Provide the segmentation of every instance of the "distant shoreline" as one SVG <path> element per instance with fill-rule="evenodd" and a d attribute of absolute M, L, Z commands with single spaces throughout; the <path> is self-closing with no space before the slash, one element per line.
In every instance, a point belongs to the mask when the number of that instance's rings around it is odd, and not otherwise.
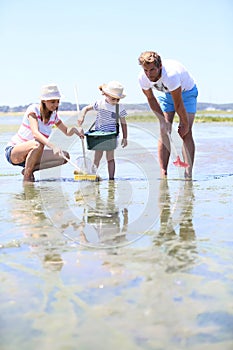
<path fill-rule="evenodd" d="M 215 110 L 211 111 L 207 110 L 200 111 L 198 110 L 196 114 L 195 121 L 196 123 L 219 122 L 224 123 L 233 123 L 233 111 L 225 111 Z M 132 122 L 158 122 L 158 118 L 151 112 L 136 110 L 127 110 L 128 114 L 127 121 Z M 15 117 L 22 117 L 25 112 L 0 112 L 0 118 Z M 77 116 L 77 111 L 59 111 L 60 116 L 68 117 L 73 116 Z M 175 116 L 175 121 L 178 121 L 178 116 Z"/>

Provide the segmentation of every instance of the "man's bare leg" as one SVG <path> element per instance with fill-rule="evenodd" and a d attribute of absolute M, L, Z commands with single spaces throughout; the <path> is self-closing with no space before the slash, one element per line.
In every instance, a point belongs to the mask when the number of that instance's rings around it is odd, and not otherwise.
<path fill-rule="evenodd" d="M 195 144 L 193 138 L 192 132 L 192 128 L 195 116 L 195 114 L 189 113 L 188 114 L 189 128 L 189 132 L 184 136 L 183 141 L 183 145 L 182 152 L 184 159 L 185 162 L 189 164 L 189 167 L 185 169 L 185 177 L 188 178 L 192 178 L 192 172 L 195 154 Z"/>
<path fill-rule="evenodd" d="M 175 112 L 164 112 L 165 119 L 167 124 L 167 130 L 162 130 L 160 127 L 160 138 L 158 142 L 158 155 L 161 172 L 161 176 L 162 178 L 167 176 L 167 169 L 169 161 L 170 156 L 171 148 L 169 137 L 168 138 L 167 132 L 171 132 L 173 120 L 174 118 Z"/>

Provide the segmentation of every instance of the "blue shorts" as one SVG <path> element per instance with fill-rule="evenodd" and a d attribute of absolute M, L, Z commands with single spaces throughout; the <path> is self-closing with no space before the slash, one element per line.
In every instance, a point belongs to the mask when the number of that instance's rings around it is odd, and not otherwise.
<path fill-rule="evenodd" d="M 186 112 L 191 113 L 196 113 L 197 102 L 198 90 L 196 86 L 196 84 L 191 90 L 182 92 L 182 96 Z M 159 101 L 160 106 L 163 112 L 171 112 L 175 111 L 175 109 L 172 96 L 169 92 L 164 94 L 162 96 L 162 94 L 157 97 Z"/>
<path fill-rule="evenodd" d="M 8 162 L 12 165 L 18 166 L 25 167 L 25 162 L 24 162 L 17 164 L 12 163 L 10 156 L 11 156 L 11 152 L 14 147 L 12 146 L 7 146 L 5 149 L 5 155 Z"/>

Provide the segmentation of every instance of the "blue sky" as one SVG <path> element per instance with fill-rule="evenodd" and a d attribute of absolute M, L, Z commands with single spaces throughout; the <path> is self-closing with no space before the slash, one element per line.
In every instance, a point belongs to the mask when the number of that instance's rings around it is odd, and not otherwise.
<path fill-rule="evenodd" d="M 64 96 L 64 100 L 75 103 L 74 86 L 78 87 L 79 103 L 90 103 L 100 96 L 98 86 L 111 80 L 118 80 L 124 85 L 127 96 L 124 100 L 125 103 L 142 103 L 147 102 L 140 89 L 137 78 L 139 73 L 138 56 L 145 50 L 157 51 L 164 58 L 173 58 L 182 62 L 190 71 L 195 78 L 199 89 L 199 102 L 225 103 L 233 102 L 232 84 L 233 76 L 233 0 L 196 0 L 192 2 L 185 0 L 149 0 L 145 1 L 137 0 L 60 0 L 0 0 L 0 45 L 1 49 L 0 64 L 0 105 L 18 106 L 38 101 L 41 86 L 48 83 L 57 83 Z"/>

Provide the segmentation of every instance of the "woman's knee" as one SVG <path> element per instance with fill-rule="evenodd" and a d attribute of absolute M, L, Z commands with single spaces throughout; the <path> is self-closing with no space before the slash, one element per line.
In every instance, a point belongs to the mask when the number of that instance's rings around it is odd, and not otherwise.
<path fill-rule="evenodd" d="M 33 145 L 32 148 L 33 150 L 37 150 L 41 152 L 42 152 L 44 148 L 44 144 L 43 144 L 40 142 L 36 140 L 35 140 Z"/>
<path fill-rule="evenodd" d="M 65 157 L 61 160 L 63 160 L 62 164 L 65 164 L 69 161 L 64 158 L 70 159 L 70 156 L 68 152 L 66 151 L 62 151 L 62 152 L 64 155 Z"/>

